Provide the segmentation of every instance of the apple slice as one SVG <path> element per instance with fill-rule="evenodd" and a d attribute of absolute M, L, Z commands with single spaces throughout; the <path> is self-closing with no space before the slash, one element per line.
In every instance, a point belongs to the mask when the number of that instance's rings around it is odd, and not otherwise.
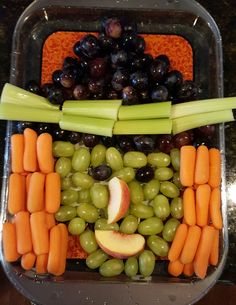
<path fill-rule="evenodd" d="M 143 236 L 139 234 L 126 234 L 115 231 L 103 230 L 95 230 L 95 237 L 97 242 L 101 249 L 109 255 L 115 258 L 124 259 L 137 254 L 143 250 L 145 244 L 145 240 Z"/>
<path fill-rule="evenodd" d="M 108 224 L 115 223 L 125 215 L 129 207 L 130 203 L 130 192 L 128 186 L 125 181 L 122 180 L 116 177 L 115 177 L 110 180 L 108 184 L 110 196 L 109 195 L 108 212 Z"/>

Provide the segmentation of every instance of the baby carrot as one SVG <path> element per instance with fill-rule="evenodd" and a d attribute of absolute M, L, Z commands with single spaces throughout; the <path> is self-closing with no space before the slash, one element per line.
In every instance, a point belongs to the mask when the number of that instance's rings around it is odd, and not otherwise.
<path fill-rule="evenodd" d="M 43 274 L 47 273 L 47 266 L 48 258 L 48 254 L 41 254 L 43 255 L 38 255 L 36 259 L 36 264 L 35 269 L 36 267 L 36 273 L 39 274 Z"/>
<path fill-rule="evenodd" d="M 32 236 L 33 249 L 35 254 L 38 255 L 44 254 L 48 253 L 49 249 L 49 233 L 46 222 L 46 216 L 44 211 L 39 211 L 41 212 L 36 212 L 31 214 L 30 219 L 31 230 Z"/>
<path fill-rule="evenodd" d="M 11 169 L 13 173 L 20 173 L 24 172 L 23 162 L 24 148 L 24 138 L 23 134 L 13 134 L 11 137 Z"/>
<path fill-rule="evenodd" d="M 59 256 L 60 254 L 60 261 L 58 271 L 54 274 L 58 276 L 63 274 L 65 272 L 66 264 L 67 251 L 68 245 L 68 232 L 67 227 L 65 224 L 59 223 L 58 226 L 60 230 L 61 234 L 61 250 Z"/>
<path fill-rule="evenodd" d="M 30 174 L 27 174 L 26 179 L 26 194 L 28 194 L 29 189 L 30 179 L 32 175 L 32 173 L 28 173 Z"/>
<path fill-rule="evenodd" d="M 207 147 L 203 145 L 200 145 L 197 150 L 196 156 L 196 160 L 195 171 L 194 180 L 195 184 L 204 184 L 208 182 L 209 178 L 209 152 Z"/>
<path fill-rule="evenodd" d="M 212 266 L 216 266 L 218 264 L 219 256 L 219 230 L 217 229 L 215 229 L 214 238 L 212 246 L 209 260 L 209 264 L 214 265 Z"/>
<path fill-rule="evenodd" d="M 192 186 L 194 182 L 195 158 L 196 160 L 196 150 L 194 146 L 186 145 L 188 146 L 182 146 L 180 152 L 180 181 L 183 186 Z"/>
<path fill-rule="evenodd" d="M 14 173 L 10 175 L 9 180 L 9 184 L 8 203 L 8 212 L 13 215 L 21 211 L 25 210 L 25 177 L 17 173 Z"/>
<path fill-rule="evenodd" d="M 187 236 L 188 230 L 188 226 L 185 224 L 180 224 L 178 227 L 173 240 L 170 248 L 168 254 L 168 258 L 171 262 L 176 261 L 179 257 L 182 250 Z"/>
<path fill-rule="evenodd" d="M 213 188 L 219 187 L 221 182 L 221 157 L 220 152 L 219 150 L 215 148 L 211 148 L 209 151 L 209 161 L 210 165 L 209 170 L 209 180 L 208 184 Z"/>
<path fill-rule="evenodd" d="M 211 189 L 209 185 L 207 184 L 203 184 L 198 187 L 196 191 L 196 221 L 197 225 L 202 227 L 208 224 L 209 206 L 211 194 Z"/>
<path fill-rule="evenodd" d="M 21 258 L 21 265 L 23 269 L 28 270 L 32 269 L 34 266 L 36 258 L 36 255 L 32 252 L 31 252 L 24 254 Z"/>
<path fill-rule="evenodd" d="M 183 271 L 184 266 L 179 260 L 175 260 L 177 261 L 169 262 L 168 269 L 169 274 L 174 275 L 172 276 L 178 277 Z"/>
<path fill-rule="evenodd" d="M 17 249 L 18 253 L 23 254 L 25 254 L 31 251 L 32 251 L 32 240 L 31 236 L 30 219 L 30 215 L 28 211 L 19 211 L 15 216 L 16 233 L 17 239 Z"/>
<path fill-rule="evenodd" d="M 48 213 L 47 212 L 45 213 L 46 219 L 46 224 L 49 231 L 53 226 L 57 225 L 56 224 L 55 218 L 54 214 Z"/>
<path fill-rule="evenodd" d="M 23 166 L 25 171 L 34 172 L 37 170 L 37 154 L 36 150 L 37 134 L 33 129 L 27 128 L 24 131 L 24 149 L 23 162 Z"/>
<path fill-rule="evenodd" d="M 189 277 L 193 275 L 194 273 L 193 263 L 191 262 L 192 263 L 185 264 L 183 269 L 183 273 L 185 276 L 189 276 Z"/>
<path fill-rule="evenodd" d="M 61 231 L 60 227 L 56 226 L 54 226 L 50 231 L 50 245 L 49 249 L 48 260 L 47 269 L 49 273 L 56 275 L 59 269 L 60 264 L 61 256 L 60 254 L 62 250 L 61 237 Z"/>
<path fill-rule="evenodd" d="M 204 226 L 206 227 L 203 227 L 200 240 L 196 254 L 193 264 L 194 264 L 194 271 L 197 276 L 202 279 L 205 278 L 208 266 L 209 259 L 212 247 L 213 242 L 214 240 L 215 230 L 213 227 L 209 226 Z"/>
<path fill-rule="evenodd" d="M 196 216 L 195 197 L 195 193 L 193 189 L 191 188 L 186 188 L 183 194 L 183 199 L 184 217 L 185 223 L 191 226 L 196 224 Z"/>
<path fill-rule="evenodd" d="M 221 206 L 221 196 L 220 189 L 218 188 L 214 188 L 211 193 L 210 200 L 210 218 L 215 228 L 220 229 L 221 229 L 223 225 L 222 221 Z"/>
<path fill-rule="evenodd" d="M 51 213 L 56 213 L 58 210 L 60 206 L 61 196 L 61 182 L 59 173 L 53 172 L 46 175 L 45 186 L 45 208 L 46 212 Z"/>
<path fill-rule="evenodd" d="M 198 226 L 194 225 L 196 226 L 190 226 L 188 230 L 188 232 L 183 248 L 180 256 L 180 260 L 183 264 L 187 264 L 192 262 L 193 261 L 197 250 L 201 235 L 201 230 Z"/>
<path fill-rule="evenodd" d="M 53 172 L 54 166 L 54 161 L 52 151 L 52 136 L 48 133 L 44 133 L 40 135 L 39 135 L 37 139 L 37 157 L 40 171 L 43 173 L 47 174 L 48 173 Z"/>
<path fill-rule="evenodd" d="M 3 225 L 2 237 L 3 239 L 3 249 L 4 257 L 7 262 L 15 262 L 19 257 L 20 256 L 18 252 L 17 251 L 16 229 L 14 223 L 5 222 Z"/>
<path fill-rule="evenodd" d="M 39 172 L 34 172 L 31 177 L 30 180 L 28 193 L 27 198 L 27 208 L 30 213 L 31 213 L 43 210 L 44 208 L 44 191 L 45 175 Z"/>

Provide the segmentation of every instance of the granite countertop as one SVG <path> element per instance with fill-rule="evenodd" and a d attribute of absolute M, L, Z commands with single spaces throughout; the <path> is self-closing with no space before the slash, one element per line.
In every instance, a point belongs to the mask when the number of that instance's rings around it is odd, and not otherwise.
<path fill-rule="evenodd" d="M 198 0 L 204 6 L 214 18 L 220 29 L 223 41 L 224 63 L 224 96 L 236 96 L 236 79 L 235 75 L 236 67 L 236 19 L 235 0 L 225 0 L 221 1 L 209 0 Z M 228 260 L 220 280 L 223 281 L 227 281 L 236 283 L 236 183 L 234 188 L 231 186 L 235 183 L 236 173 L 236 132 L 235 134 L 236 123 L 230 123 L 225 125 L 226 145 L 226 167 L 227 189 L 231 191 L 228 194 L 228 217 L 229 243 L 230 241 Z M 2 0 L 0 4 L 0 88 L 0 92 L 4 83 L 9 81 L 10 58 L 12 34 L 17 20 L 22 12 L 32 1 L 28 0 Z M 4 139 L 5 127 L 4 122 L 0 122 L 0 133 L 1 139 Z M 3 156 L 4 149 L 4 145 L 0 145 L 0 155 Z M 2 169 L 2 157 L 0 165 Z"/>

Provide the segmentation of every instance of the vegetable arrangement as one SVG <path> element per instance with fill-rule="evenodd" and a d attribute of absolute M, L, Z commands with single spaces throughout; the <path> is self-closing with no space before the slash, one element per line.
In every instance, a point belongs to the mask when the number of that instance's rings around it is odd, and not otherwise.
<path fill-rule="evenodd" d="M 61 186 L 60 175 L 54 171 L 54 159 L 52 153 L 52 138 L 50 134 L 45 133 L 38 136 L 34 130 L 28 128 L 24 130 L 24 134 L 13 134 L 11 137 L 11 166 L 12 172 L 9 178 L 8 199 L 8 210 L 9 214 L 14 215 L 11 222 L 8 221 L 3 224 L 3 242 L 4 254 L 6 261 L 13 262 L 17 260 L 21 257 L 21 265 L 24 270 L 30 270 L 35 266 L 37 274 L 51 273 L 55 275 L 59 275 L 63 274 L 65 270 L 68 239 L 68 232 L 67 227 L 63 224 L 56 224 L 54 215 L 59 209 L 61 197 Z"/>

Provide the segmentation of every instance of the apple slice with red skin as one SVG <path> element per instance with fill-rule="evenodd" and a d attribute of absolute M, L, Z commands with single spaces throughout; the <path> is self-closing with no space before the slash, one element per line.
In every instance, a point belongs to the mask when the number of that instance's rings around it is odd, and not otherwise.
<path fill-rule="evenodd" d="M 145 240 L 143 236 L 140 234 L 126 234 L 111 230 L 95 230 L 95 237 L 98 244 L 103 251 L 114 258 L 125 259 L 132 256 L 136 255 L 141 252 L 144 248 L 145 244 Z"/>
<path fill-rule="evenodd" d="M 108 224 L 114 223 L 121 219 L 126 213 L 129 207 L 130 203 L 130 192 L 128 186 L 125 181 L 122 180 L 116 177 L 115 177 L 110 180 L 108 184 L 109 192 L 108 214 Z"/>

